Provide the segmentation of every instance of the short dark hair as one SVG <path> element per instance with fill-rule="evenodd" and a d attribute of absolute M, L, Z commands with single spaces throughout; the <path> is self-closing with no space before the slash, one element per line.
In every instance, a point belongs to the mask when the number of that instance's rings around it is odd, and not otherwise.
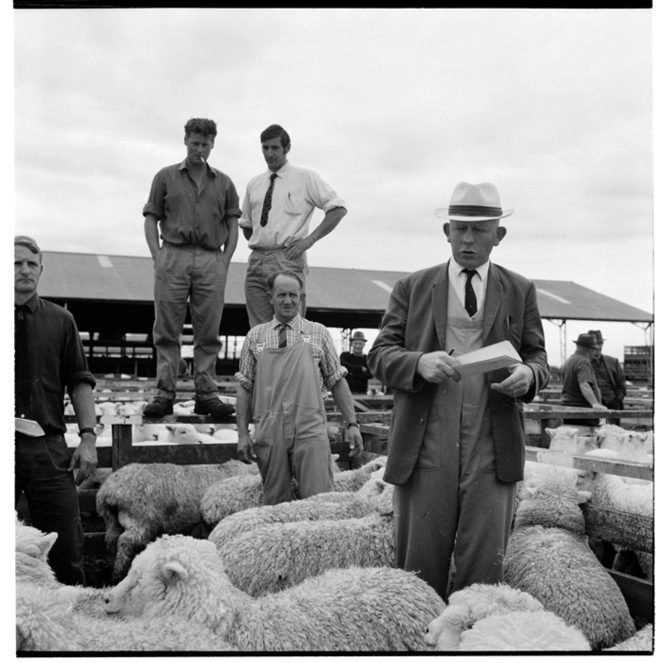
<path fill-rule="evenodd" d="M 281 275 L 287 277 L 295 279 L 298 283 L 301 291 L 304 287 L 304 283 L 301 277 L 297 273 L 287 270 L 272 273 L 268 278 L 267 283 L 270 290 L 274 290 L 274 284 L 277 277 Z"/>
<path fill-rule="evenodd" d="M 42 262 L 42 253 L 39 247 L 34 239 L 30 237 L 20 235 L 15 237 L 14 242 L 14 246 L 18 245 L 27 247 L 34 254 L 38 255 L 40 263 Z"/>
<path fill-rule="evenodd" d="M 291 143 L 289 135 L 280 125 L 274 124 L 266 128 L 260 135 L 260 139 L 261 143 L 274 138 L 280 138 L 283 149 L 289 147 Z"/>
<path fill-rule="evenodd" d="M 213 120 L 201 118 L 191 118 L 185 125 L 185 137 L 188 137 L 191 133 L 196 133 L 208 136 L 216 137 L 217 133 L 217 129 L 216 124 Z"/>

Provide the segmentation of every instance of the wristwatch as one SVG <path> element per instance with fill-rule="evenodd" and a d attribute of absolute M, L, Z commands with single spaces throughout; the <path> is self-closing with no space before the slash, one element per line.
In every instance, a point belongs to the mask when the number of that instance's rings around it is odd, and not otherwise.
<path fill-rule="evenodd" d="M 359 430 L 359 424 L 356 422 L 350 422 L 347 424 L 347 428 L 349 428 L 353 426 L 357 426 Z"/>
<path fill-rule="evenodd" d="M 96 432 L 94 428 L 90 427 L 85 427 L 81 429 L 80 429 L 78 433 L 79 436 L 81 436 L 85 433 L 91 433 L 96 436 Z"/>

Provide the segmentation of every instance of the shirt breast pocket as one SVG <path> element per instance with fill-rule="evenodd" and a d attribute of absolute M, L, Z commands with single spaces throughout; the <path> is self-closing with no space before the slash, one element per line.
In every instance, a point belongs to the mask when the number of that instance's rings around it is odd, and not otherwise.
<path fill-rule="evenodd" d="M 287 197 L 284 205 L 284 209 L 285 213 L 296 216 L 304 213 L 306 205 L 304 198 L 300 195 L 289 193 Z"/>

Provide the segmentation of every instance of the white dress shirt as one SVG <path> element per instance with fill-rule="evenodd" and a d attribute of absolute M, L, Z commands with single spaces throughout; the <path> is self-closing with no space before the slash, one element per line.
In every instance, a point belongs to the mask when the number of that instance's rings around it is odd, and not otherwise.
<path fill-rule="evenodd" d="M 477 315 L 482 309 L 485 298 L 490 261 L 488 261 L 481 266 L 474 268 L 478 272 L 472 277 L 471 284 L 476 295 L 477 303 Z M 455 261 L 453 257 L 449 261 L 448 276 L 450 285 L 453 287 L 461 302 L 465 305 L 465 293 L 467 274 L 462 272 L 464 268 Z"/>
<path fill-rule="evenodd" d="M 264 199 L 270 182 L 270 169 L 254 178 L 248 183 L 239 224 L 243 228 L 252 228 L 252 235 L 248 244 L 250 249 L 266 250 L 284 247 L 288 240 L 296 240 L 306 237 L 309 233 L 308 228 L 314 209 L 318 208 L 326 212 L 336 207 L 345 207 L 345 203 L 330 186 L 323 181 L 318 174 L 310 170 L 293 166 L 288 162 L 277 171 L 272 194 L 271 206 L 266 226 L 261 226 L 260 221 Z"/>

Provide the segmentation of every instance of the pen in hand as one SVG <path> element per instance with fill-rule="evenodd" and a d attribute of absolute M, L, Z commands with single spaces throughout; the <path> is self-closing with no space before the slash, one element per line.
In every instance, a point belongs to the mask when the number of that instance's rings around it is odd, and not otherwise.
<path fill-rule="evenodd" d="M 452 356 L 455 351 L 456 348 L 453 348 L 448 352 L 448 356 Z"/>

